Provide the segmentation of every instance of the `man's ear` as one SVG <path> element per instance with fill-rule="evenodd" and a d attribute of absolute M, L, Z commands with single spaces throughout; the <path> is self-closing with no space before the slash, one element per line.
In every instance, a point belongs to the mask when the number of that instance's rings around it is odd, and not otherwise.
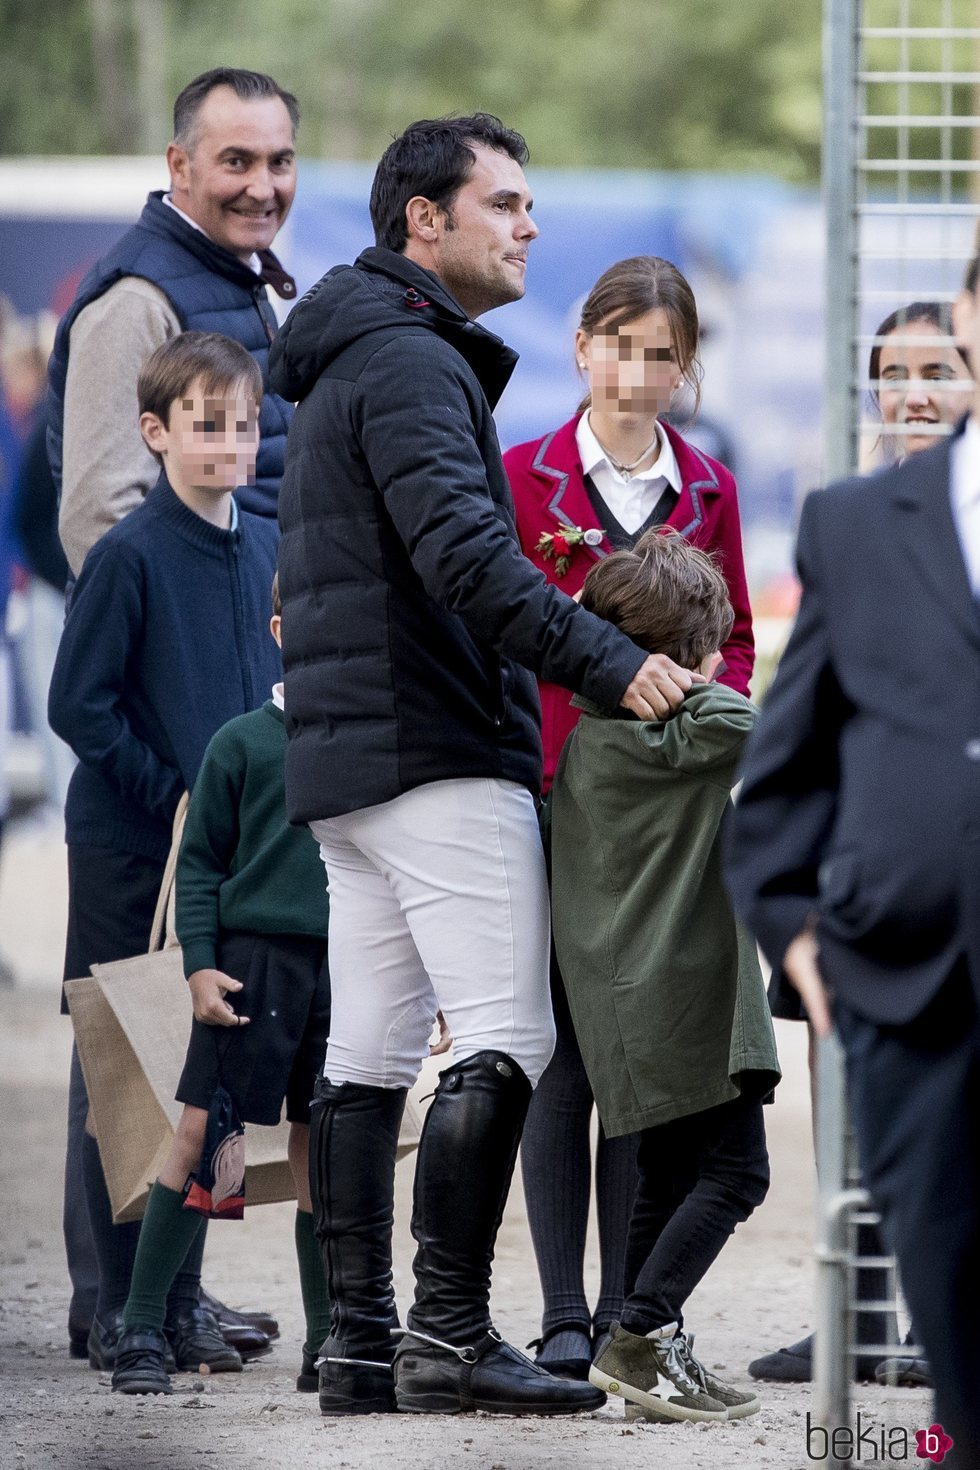
<path fill-rule="evenodd" d="M 422 196 L 415 196 L 406 204 L 406 222 L 409 238 L 414 238 L 429 244 L 433 243 L 439 238 L 438 217 L 442 212 L 439 206 Z"/>
<path fill-rule="evenodd" d="M 185 148 L 171 140 L 166 153 L 166 160 L 170 176 L 172 189 L 177 189 L 186 191 L 189 166 L 189 155 Z"/>
<path fill-rule="evenodd" d="M 140 431 L 145 444 L 152 453 L 161 455 L 166 452 L 167 429 L 158 415 L 152 412 L 145 412 L 140 416 L 139 425 Z"/>

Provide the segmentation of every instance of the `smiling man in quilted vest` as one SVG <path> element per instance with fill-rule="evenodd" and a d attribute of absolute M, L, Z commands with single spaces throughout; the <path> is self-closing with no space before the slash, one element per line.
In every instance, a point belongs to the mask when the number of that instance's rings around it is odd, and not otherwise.
<path fill-rule="evenodd" d="M 296 186 L 295 136 L 299 115 L 297 100 L 265 74 L 218 67 L 191 81 L 174 102 L 174 138 L 167 148 L 170 190 L 151 192 L 139 219 L 88 272 L 59 328 L 50 368 L 48 449 L 60 496 L 59 532 L 74 576 L 97 538 L 135 507 L 156 481 L 160 472 L 137 433 L 136 381 L 146 360 L 163 342 L 185 330 L 219 332 L 240 342 L 256 358 L 265 378 L 268 353 L 278 325 L 266 288 L 291 301 L 297 289 L 269 248 L 290 210 Z M 237 492 L 242 509 L 275 516 L 291 406 L 266 388 L 263 399 L 256 483 Z"/>
<path fill-rule="evenodd" d="M 60 497 L 59 533 L 75 578 L 95 541 L 138 506 L 160 478 L 160 466 L 141 439 L 136 384 L 149 357 L 165 342 L 188 330 L 220 333 L 240 343 L 258 363 L 264 384 L 259 423 L 261 440 L 253 483 L 237 488 L 235 499 L 244 510 L 274 518 L 292 406 L 265 387 L 268 352 L 278 326 L 266 285 L 287 299 L 295 297 L 295 286 L 269 248 L 290 209 L 296 185 L 295 135 L 299 114 L 297 100 L 265 74 L 219 67 L 196 78 L 176 97 L 173 140 L 166 151 L 171 189 L 151 193 L 139 219 L 88 272 L 59 328 L 49 368 L 48 452 Z M 77 1061 L 70 1090 L 64 1228 L 73 1295 L 69 1312 L 70 1350 L 101 1367 L 111 1367 L 106 1344 L 90 1342 L 98 1275 L 79 1165 L 87 1102 Z M 142 902 L 127 905 L 128 921 L 115 935 L 101 934 L 98 950 L 85 956 L 88 964 L 122 959 L 146 949 L 154 901 L 152 882 Z M 246 1350 L 268 1345 L 267 1336 L 220 1305 L 224 1335 Z M 267 1329 L 275 1320 L 261 1314 Z"/>

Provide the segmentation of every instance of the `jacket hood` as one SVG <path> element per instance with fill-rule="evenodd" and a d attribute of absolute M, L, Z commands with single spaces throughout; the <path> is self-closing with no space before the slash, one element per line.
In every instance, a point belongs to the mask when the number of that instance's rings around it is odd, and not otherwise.
<path fill-rule="evenodd" d="M 436 276 L 400 254 L 378 247 L 365 250 L 353 265 L 335 266 L 299 301 L 279 331 L 269 355 L 269 380 L 274 392 L 296 403 L 308 394 L 321 374 L 344 350 L 369 333 L 409 327 L 433 330 L 463 356 L 476 374 L 492 408 L 496 404 L 516 365 L 518 355 L 499 338 L 470 319 Z"/>

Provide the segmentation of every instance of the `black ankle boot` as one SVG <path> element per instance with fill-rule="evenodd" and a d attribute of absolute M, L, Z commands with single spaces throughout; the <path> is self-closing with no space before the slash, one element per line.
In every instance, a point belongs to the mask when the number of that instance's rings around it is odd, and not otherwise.
<path fill-rule="evenodd" d="M 605 1396 L 587 1383 L 556 1379 L 504 1342 L 493 1329 L 489 1312 L 491 1268 L 495 1241 L 511 1181 L 516 1155 L 532 1086 L 518 1064 L 503 1052 L 483 1051 L 444 1071 L 424 1125 L 417 1160 L 412 1230 L 419 1247 L 415 1260 L 416 1293 L 408 1330 L 398 1347 L 395 1367 L 397 1406 L 403 1411 L 444 1413 L 477 1410 L 507 1413 L 565 1413 L 600 1408 Z"/>
<path fill-rule="evenodd" d="M 320 1349 L 319 1402 L 323 1414 L 354 1414 L 392 1411 L 396 1408 L 392 1365 L 398 1321 L 392 1279 L 391 1239 L 394 1208 L 394 1170 L 398 1137 L 407 1091 L 346 1083 L 333 1085 L 322 1077 L 317 1085 L 311 1112 L 310 1165 L 315 1234 L 320 1242 L 332 1308 L 331 1332 Z"/>

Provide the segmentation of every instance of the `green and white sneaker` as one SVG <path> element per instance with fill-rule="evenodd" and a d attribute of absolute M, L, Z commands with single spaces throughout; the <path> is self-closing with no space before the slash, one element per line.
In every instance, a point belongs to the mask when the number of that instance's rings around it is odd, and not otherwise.
<path fill-rule="evenodd" d="M 727 1419 L 732 1420 L 750 1416 L 760 1411 L 761 1402 L 757 1394 L 736 1389 L 709 1372 L 694 1354 L 694 1335 L 677 1332 L 674 1339 L 678 1356 L 692 1379 L 706 1392 L 725 1406 Z M 644 1411 L 637 1405 L 626 1404 L 626 1420 L 646 1418 Z"/>
<path fill-rule="evenodd" d="M 672 1323 L 641 1336 L 630 1333 L 617 1323 L 610 1326 L 610 1340 L 590 1369 L 589 1380 L 595 1386 L 622 1398 L 642 1412 L 637 1417 L 657 1422 L 697 1421 L 702 1422 L 724 1422 L 729 1416 L 726 1405 L 707 1390 L 691 1373 L 683 1361 L 675 1339 L 676 1324 Z"/>

